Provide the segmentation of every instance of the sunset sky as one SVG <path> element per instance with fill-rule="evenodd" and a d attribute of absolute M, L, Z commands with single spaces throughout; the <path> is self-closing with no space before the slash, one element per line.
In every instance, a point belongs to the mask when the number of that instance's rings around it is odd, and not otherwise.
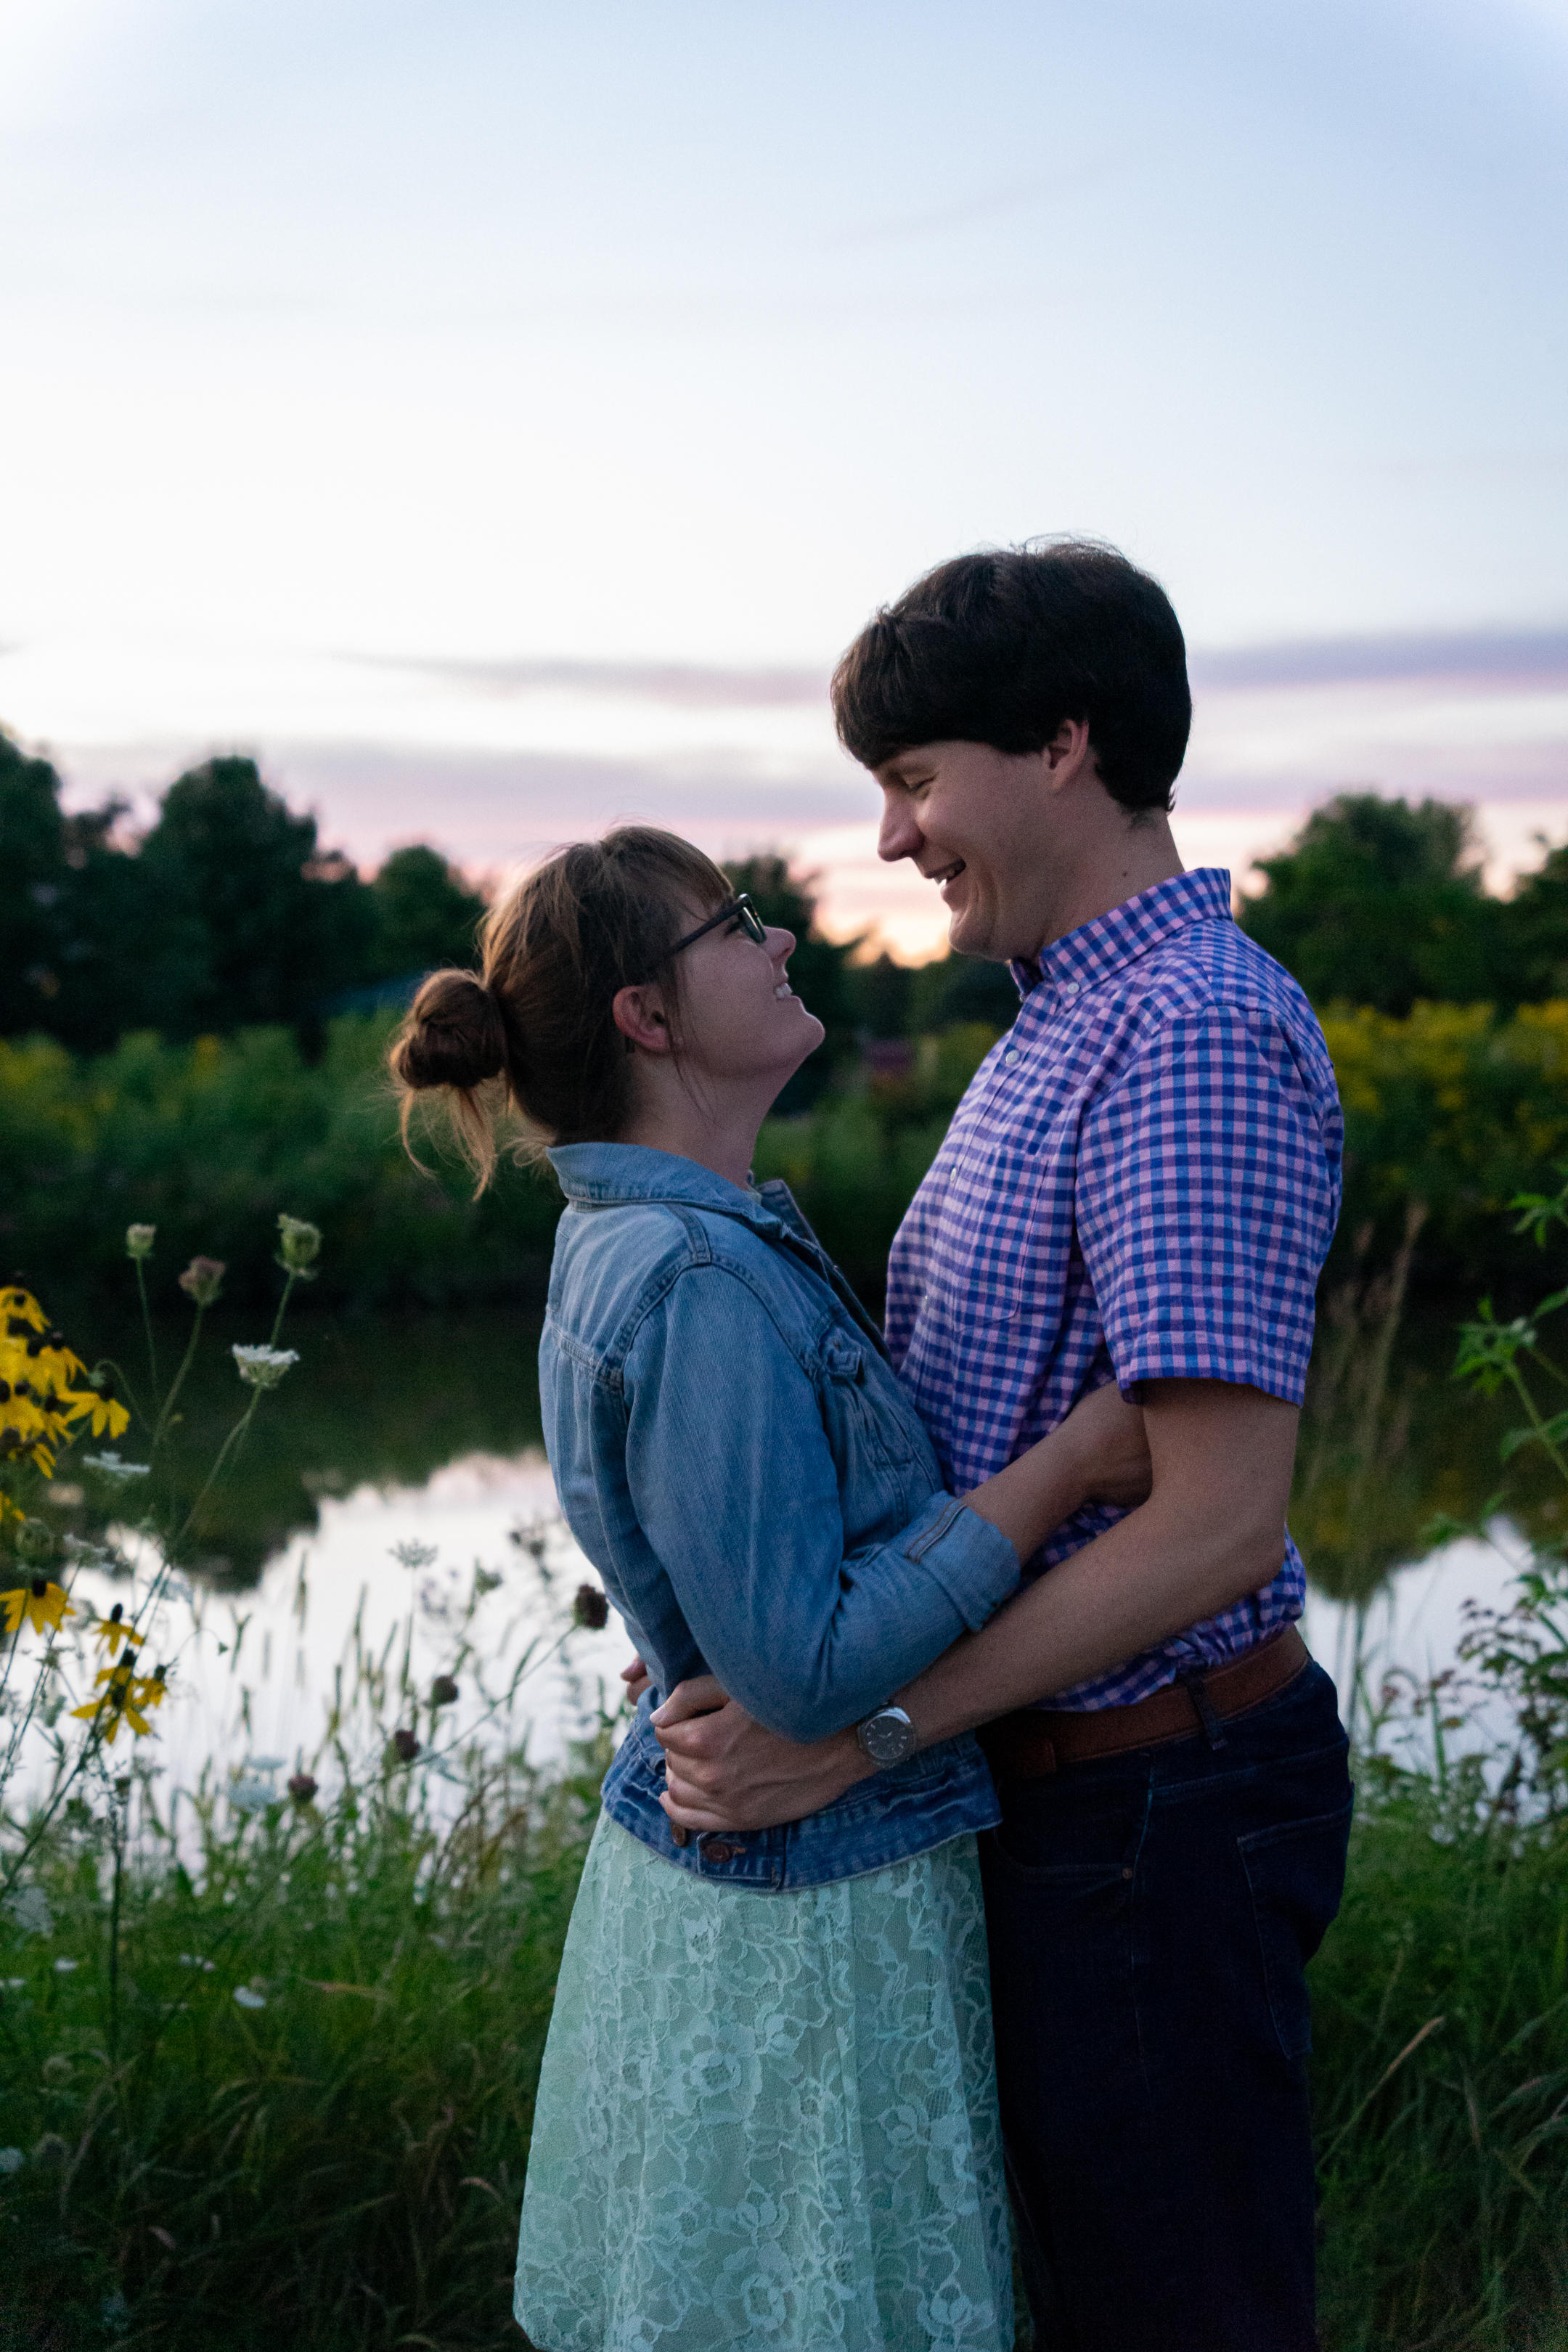
<path fill-rule="evenodd" d="M 1188 860 L 1246 866 L 1329 792 L 1356 786 L 1477 800 L 1500 875 L 1568 833 L 1568 0 L 1069 0 L 1052 5 L 468 0 L 0 0 L 0 722 L 54 756 L 76 797 L 150 790 L 211 749 L 244 749 L 363 862 L 416 836 L 491 873 L 624 814 L 666 821 L 723 852 L 776 843 L 823 866 L 831 921 L 929 953 L 943 927 L 930 888 L 872 855 L 873 790 L 834 744 L 824 690 L 834 656 L 879 602 L 956 550 L 1068 529 L 1114 541 L 1168 585 L 1191 644 L 1198 715 L 1176 824 Z"/>

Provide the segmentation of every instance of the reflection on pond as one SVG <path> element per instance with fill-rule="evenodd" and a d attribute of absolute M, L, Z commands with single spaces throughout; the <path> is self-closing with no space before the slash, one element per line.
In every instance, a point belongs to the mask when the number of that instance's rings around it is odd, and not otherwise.
<path fill-rule="evenodd" d="M 542 1444 L 537 1383 L 538 1315 L 510 1310 L 412 1318 L 298 1318 L 288 1336 L 302 1360 L 265 1406 L 204 1516 L 193 1573 L 213 1591 L 240 1593 L 255 1588 L 268 1562 L 319 1529 L 322 1503 L 369 1490 L 420 1489 L 437 1473 L 471 1458 L 517 1462 Z M 1314 1585 L 1322 1595 L 1351 1604 L 1370 1601 L 1394 1569 L 1423 1559 L 1434 1547 L 1429 1527 L 1438 1515 L 1467 1522 L 1503 1515 L 1533 1537 L 1559 1536 L 1564 1520 L 1563 1492 L 1541 1450 L 1527 1448 L 1500 1468 L 1499 1441 L 1521 1416 L 1509 1394 L 1484 1400 L 1449 1379 L 1457 1339 L 1453 1316 L 1431 1310 L 1401 1318 L 1385 1285 L 1346 1290 L 1329 1301 L 1321 1317 L 1289 1517 Z M 232 1334 L 218 1327 L 184 1393 L 185 1412 L 168 1449 L 171 1499 L 188 1505 L 245 1401 L 226 1350 Z M 135 1334 L 116 1335 L 132 1369 L 140 1359 Z M 128 1458 L 145 1457 L 134 1428 L 124 1444 Z"/>
<path fill-rule="evenodd" d="M 237 1460 L 232 1458 L 201 1517 L 190 1572 L 215 1590 L 239 1592 L 256 1587 L 268 1562 L 319 1527 L 321 1502 L 365 1488 L 419 1488 L 437 1472 L 472 1454 L 507 1461 L 542 1444 L 537 1380 L 539 1314 L 510 1310 L 438 1317 L 340 1320 L 328 1316 L 298 1315 L 283 1336 L 301 1360 L 263 1403 Z M 247 1401 L 227 1352 L 230 1342 L 257 1338 L 249 1324 L 229 1330 L 216 1313 L 209 1318 L 210 1341 L 181 1394 L 182 1416 L 161 1454 L 159 1474 L 179 1525 Z M 134 1391 L 145 1352 L 135 1330 L 85 1343 L 124 1362 Z M 133 1424 L 121 1448 L 128 1459 L 146 1459 L 145 1434 Z"/>

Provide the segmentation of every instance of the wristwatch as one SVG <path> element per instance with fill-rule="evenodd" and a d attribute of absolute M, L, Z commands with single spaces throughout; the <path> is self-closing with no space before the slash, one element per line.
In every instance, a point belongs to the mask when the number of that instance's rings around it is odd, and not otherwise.
<path fill-rule="evenodd" d="M 903 1708 L 889 1704 L 873 1712 L 856 1726 L 856 1738 L 863 1753 L 881 1770 L 902 1763 L 912 1754 L 917 1744 L 917 1734 L 912 1720 Z"/>

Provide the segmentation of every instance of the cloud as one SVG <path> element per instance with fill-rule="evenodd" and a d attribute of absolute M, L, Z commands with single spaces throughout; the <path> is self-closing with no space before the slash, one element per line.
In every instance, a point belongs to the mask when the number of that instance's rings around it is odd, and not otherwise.
<path fill-rule="evenodd" d="M 1189 667 L 1195 692 L 1429 680 L 1487 681 L 1493 685 L 1568 680 L 1568 629 L 1391 635 L 1276 643 L 1232 649 L 1198 649 L 1190 654 Z"/>
<path fill-rule="evenodd" d="M 788 667 L 740 669 L 696 665 L 581 660 L 478 661 L 430 656 L 384 657 L 353 656 L 342 657 L 365 668 L 402 672 L 502 697 L 563 691 L 585 697 L 650 700 L 679 709 L 765 709 L 826 704 L 829 673 L 813 668 Z"/>

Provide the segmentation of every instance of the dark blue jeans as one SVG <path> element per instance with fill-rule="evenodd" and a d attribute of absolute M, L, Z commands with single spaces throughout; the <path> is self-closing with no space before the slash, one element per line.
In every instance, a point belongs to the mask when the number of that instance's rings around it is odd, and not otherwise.
<path fill-rule="evenodd" d="M 1000 2093 L 1009 2179 L 1038 2352 L 1315 2352 L 1313 2172 L 1306 2069 L 1311 2027 L 1303 1969 L 1339 1906 L 1352 1801 L 1333 1683 L 1314 1664 L 1270 1701 L 1186 1740 L 1001 1785 L 1004 1822 L 982 1838 Z"/>

